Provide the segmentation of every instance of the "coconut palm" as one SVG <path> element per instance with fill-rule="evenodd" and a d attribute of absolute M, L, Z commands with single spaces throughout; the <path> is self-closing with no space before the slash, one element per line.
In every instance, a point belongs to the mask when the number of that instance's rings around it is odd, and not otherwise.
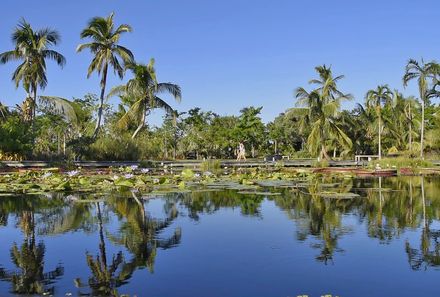
<path fill-rule="evenodd" d="M 9 113 L 8 107 L 4 105 L 0 102 L 0 120 L 5 120 L 7 117 Z"/>
<path fill-rule="evenodd" d="M 403 83 L 405 88 L 411 80 L 417 79 L 418 86 L 420 99 L 421 103 L 421 122 L 420 145 L 420 157 L 423 158 L 424 152 L 424 140 L 425 118 L 425 106 L 431 94 L 430 89 L 430 84 L 435 78 L 435 74 L 438 70 L 438 66 L 435 62 L 425 63 L 422 58 L 420 63 L 414 59 L 410 59 L 407 64 L 405 69 L 405 73 L 403 77 Z"/>
<path fill-rule="evenodd" d="M 119 95 L 124 97 L 131 106 L 127 112 L 120 118 L 119 125 L 126 128 L 130 122 L 134 121 L 138 123 L 138 126 L 132 136 L 133 140 L 145 125 L 147 115 L 153 108 L 159 108 L 163 109 L 169 114 L 174 114 L 175 112 L 171 106 L 158 96 L 160 93 L 170 93 L 179 103 L 181 99 L 181 91 L 178 85 L 170 83 L 158 83 L 156 77 L 156 72 L 154 66 L 154 59 L 151 59 L 148 65 L 146 65 L 134 62 L 126 65 L 126 69 L 130 70 L 133 74 L 135 76 L 127 82 L 127 84 L 115 87 L 110 91 L 109 96 Z"/>
<path fill-rule="evenodd" d="M 128 49 L 118 44 L 120 38 L 123 33 L 132 31 L 132 27 L 127 24 L 122 24 L 116 28 L 113 19 L 114 15 L 112 12 L 107 18 L 99 17 L 95 17 L 90 20 L 86 28 L 80 34 L 80 38 L 91 38 L 91 42 L 78 45 L 77 52 L 80 52 L 85 49 L 89 49 L 94 56 L 88 68 L 87 78 L 89 78 L 94 71 L 101 75 L 101 80 L 100 84 L 101 88 L 100 99 L 98 110 L 97 120 L 93 136 L 96 137 L 101 125 L 102 119 L 106 85 L 107 81 L 107 75 L 109 66 L 113 68 L 114 72 L 122 79 L 124 74 L 124 68 L 122 63 L 130 63 L 133 59 L 133 53 Z"/>
<path fill-rule="evenodd" d="M 352 143 L 348 136 L 341 130 L 336 121 L 340 110 L 340 105 L 343 100 L 349 100 L 353 97 L 349 94 L 345 94 L 338 90 L 337 86 L 337 82 L 343 78 L 343 74 L 334 78 L 330 67 L 323 65 L 315 68 L 319 75 L 319 79 L 313 79 L 308 83 L 316 85 L 318 87 L 310 92 L 301 87 L 297 88 L 294 94 L 297 100 L 297 105 L 307 108 L 308 112 L 307 118 L 311 126 L 311 131 L 307 141 L 309 149 L 312 153 L 318 153 L 319 159 L 329 159 L 327 152 L 326 143 L 330 140 L 335 140 L 344 148 L 351 148 Z"/>
<path fill-rule="evenodd" d="M 365 96 L 367 108 L 374 108 L 377 116 L 378 122 L 378 154 L 380 160 L 382 156 L 381 137 L 383 129 L 382 120 L 382 110 L 383 106 L 391 104 L 393 96 L 392 92 L 388 85 L 380 85 L 375 89 L 369 90 Z"/>
<path fill-rule="evenodd" d="M 392 111 L 394 117 L 392 133 L 396 138 L 396 139 L 400 139 L 400 143 L 402 147 L 406 147 L 411 153 L 413 149 L 413 139 L 417 134 L 414 128 L 419 127 L 420 123 L 418 119 L 418 112 L 417 112 L 420 107 L 420 105 L 416 99 L 412 96 L 408 97 L 403 96 L 403 94 L 395 90 L 394 95 L 394 102 L 393 106 Z"/>
<path fill-rule="evenodd" d="M 49 28 L 45 28 L 34 31 L 30 24 L 26 20 L 22 19 L 15 29 L 12 35 L 12 40 L 15 45 L 14 49 L 0 54 L 0 63 L 4 64 L 10 61 L 17 60 L 21 62 L 12 75 L 12 79 L 18 87 L 21 83 L 27 93 L 27 98 L 31 98 L 32 120 L 35 118 L 37 101 L 37 94 L 38 88 L 43 89 L 46 87 L 48 82 L 46 74 L 46 60 L 52 60 L 62 67 L 65 65 L 66 61 L 63 55 L 54 50 L 50 49 L 53 46 L 57 45 L 60 40 L 60 36 L 58 32 Z"/>

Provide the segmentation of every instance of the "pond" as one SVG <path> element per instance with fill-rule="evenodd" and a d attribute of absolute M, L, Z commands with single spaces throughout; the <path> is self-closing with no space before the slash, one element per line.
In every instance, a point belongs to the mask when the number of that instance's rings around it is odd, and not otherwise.
<path fill-rule="evenodd" d="M 393 177 L 389 178 L 361 179 L 343 178 L 335 184 L 320 179 L 300 189 L 267 187 L 272 195 L 231 190 L 211 189 L 180 193 L 157 194 L 154 198 L 137 192 L 115 192 L 93 200 L 83 194 L 18 195 L 0 197 L 0 296 L 13 296 L 17 294 L 67 296 L 192 296 L 318 296 L 329 294 L 336 296 L 440 296 L 440 288 L 437 283 L 440 276 L 440 177 Z M 317 188 L 337 188 L 339 192 L 359 194 L 335 197 L 319 195 Z"/>

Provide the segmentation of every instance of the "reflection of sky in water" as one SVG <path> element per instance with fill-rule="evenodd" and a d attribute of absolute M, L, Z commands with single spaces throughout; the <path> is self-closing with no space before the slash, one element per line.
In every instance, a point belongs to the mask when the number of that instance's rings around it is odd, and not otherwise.
<path fill-rule="evenodd" d="M 177 203 L 178 217 L 162 232 L 158 234 L 159 238 L 169 238 L 179 226 L 182 231 L 181 243 L 166 250 L 158 249 L 152 274 L 145 268 L 135 270 L 127 284 L 117 289 L 119 293 L 142 296 L 294 296 L 302 294 L 320 296 L 327 293 L 342 296 L 437 296 L 440 291 L 435 285 L 439 276 L 437 270 L 432 267 L 418 271 L 411 270 L 404 247 L 407 240 L 414 249 L 420 249 L 421 228 L 417 227 L 397 231 L 391 230 L 392 237 L 389 241 L 372 237 L 369 230 L 369 219 L 365 216 L 361 217 L 360 212 L 364 200 L 345 212 L 338 207 L 340 222 L 329 227 L 329 235 L 337 239 L 331 257 L 325 261 L 316 260 L 325 246 L 324 233 L 306 234 L 300 238 L 299 233 L 306 233 L 311 223 L 307 215 L 308 211 L 302 210 L 296 217 L 292 215 L 294 209 L 280 207 L 277 197 L 271 197 L 261 201 L 258 215 L 243 214 L 240 205 L 220 206 L 218 210 L 208 213 L 198 211 L 198 220 L 190 219 L 188 206 L 179 199 L 169 198 Z M 90 272 L 84 255 L 87 251 L 95 257 L 99 251 L 99 237 L 98 228 L 94 226 L 89 233 L 78 230 L 56 235 L 36 235 L 37 241 L 44 241 L 46 248 L 44 271 L 53 270 L 60 262 L 64 269 L 64 275 L 55 282 L 56 294 L 62 296 L 70 291 L 75 297 L 78 292 L 74 285 L 74 279 L 80 277 L 86 284 Z M 126 218 L 115 215 L 112 205 L 101 208 L 104 215 L 104 235 L 108 260 L 122 250 L 126 261 L 133 259 L 133 254 L 122 245 L 110 241 L 110 235 L 118 233 Z M 7 227 L 0 227 L 0 266 L 9 270 L 14 268 L 9 256 L 12 243 L 23 243 L 23 236 L 14 214 L 10 214 Z M 149 200 L 144 205 L 148 217 L 162 219 L 166 217 L 164 210 L 167 198 Z M 10 288 L 10 283 L 2 281 L 0 285 L 0 296 L 5 296 Z M 430 230 L 440 230 L 439 221 L 431 219 Z M 335 217 L 328 214 L 323 216 L 324 226 Z M 437 204 L 431 203 L 428 213 L 433 213 Z M 413 199 L 420 206 L 418 193 Z M 134 209 L 139 206 L 132 201 L 130 207 Z M 95 216 L 97 209 L 93 205 L 91 213 Z M 37 219 L 41 214 L 36 214 L 36 222 L 43 223 Z"/>

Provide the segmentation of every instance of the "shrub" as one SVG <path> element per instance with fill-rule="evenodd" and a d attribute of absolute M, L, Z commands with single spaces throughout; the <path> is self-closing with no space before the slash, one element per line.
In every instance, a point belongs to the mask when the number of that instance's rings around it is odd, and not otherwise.
<path fill-rule="evenodd" d="M 325 159 L 321 160 L 316 160 L 312 162 L 312 167 L 317 168 L 322 168 L 329 167 L 329 161 Z"/>
<path fill-rule="evenodd" d="M 375 168 L 377 164 L 382 168 L 411 168 L 430 167 L 434 165 L 429 161 L 418 158 L 397 157 L 395 158 L 384 158 L 380 160 L 374 160 L 369 163 L 370 167 Z"/>
<path fill-rule="evenodd" d="M 139 150 L 135 142 L 131 138 L 130 134 L 124 132 L 124 134 L 108 136 L 104 135 L 96 140 L 90 147 L 87 158 L 97 160 L 110 160 L 114 161 L 127 160 L 139 160 Z"/>

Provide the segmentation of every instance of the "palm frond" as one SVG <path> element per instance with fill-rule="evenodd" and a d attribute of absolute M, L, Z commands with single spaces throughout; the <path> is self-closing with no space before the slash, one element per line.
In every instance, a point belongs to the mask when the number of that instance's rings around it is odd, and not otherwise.
<path fill-rule="evenodd" d="M 63 116 L 64 116 L 65 120 L 75 125 L 79 124 L 78 123 L 78 120 L 76 112 L 72 102 L 64 98 L 52 96 L 39 96 L 39 99 L 41 103 L 46 104 L 47 107 L 51 109 L 54 113 L 57 113 Z"/>

